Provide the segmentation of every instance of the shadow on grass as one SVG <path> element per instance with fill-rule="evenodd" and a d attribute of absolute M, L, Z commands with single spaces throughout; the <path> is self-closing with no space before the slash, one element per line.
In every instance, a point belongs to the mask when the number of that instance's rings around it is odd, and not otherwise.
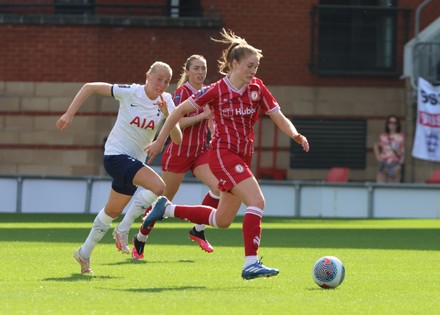
<path fill-rule="evenodd" d="M 366 228 L 359 229 L 341 228 L 303 228 L 299 226 L 304 220 L 295 220 L 283 218 L 265 218 L 265 222 L 278 223 L 289 223 L 292 228 L 281 229 L 264 227 L 262 237 L 262 246 L 278 248 L 337 248 L 370 249 L 440 250 L 440 243 L 438 237 L 440 229 L 431 228 L 427 229 L 419 228 L 404 229 L 406 228 L 380 229 L 376 228 L 372 229 Z M 0 241 L 23 242 L 45 242 L 82 244 L 89 233 L 90 228 L 33 228 L 31 224 L 25 228 L 0 228 Z M 149 237 L 149 245 L 173 245 L 196 246 L 188 237 L 188 231 L 193 226 L 189 222 L 187 229 L 173 224 L 182 222 L 175 220 L 168 220 L 166 228 L 156 227 Z M 61 222 L 89 222 L 91 227 L 95 215 L 75 214 L 0 214 L 0 223 L 15 222 L 25 223 L 44 222 L 56 223 Z M 213 246 L 224 246 L 243 247 L 241 226 L 237 228 L 221 229 L 208 228 L 206 232 L 207 237 Z M 110 230 L 100 243 L 114 243 Z M 134 234 L 137 227 L 135 224 L 130 235 Z M 237 217 L 236 222 L 239 222 L 243 218 Z"/>
<path fill-rule="evenodd" d="M 424 250 L 440 250 L 440 242 L 438 242 L 439 229 L 335 229 L 303 229 L 299 228 L 285 229 L 278 229 L 264 228 L 262 236 L 262 246 L 278 248 L 342 248 L 365 249 L 391 249 Z M 63 229 L 34 229 L 30 228 L 22 229 L 1 228 L 0 233 L 0 240 L 14 242 L 36 242 L 73 243 L 80 244 L 85 240 L 90 230 L 85 228 Z M 196 246 L 188 237 L 188 229 L 176 228 L 168 228 L 164 229 L 156 228 L 149 236 L 149 245 L 179 245 Z M 224 246 L 241 247 L 243 243 L 241 229 L 231 229 L 223 230 L 209 229 L 206 233 L 208 239 L 213 246 Z M 109 244 L 115 243 L 109 231 L 100 243 Z"/>
<path fill-rule="evenodd" d="M 131 265 L 135 265 L 154 264 L 166 264 L 185 263 L 194 263 L 194 261 L 192 260 L 179 260 L 175 261 L 175 260 L 170 261 L 166 261 L 160 260 L 162 261 L 156 260 L 139 260 L 131 259 L 131 258 L 124 261 L 122 261 L 114 263 L 103 264 L 103 265 L 112 266 Z"/>
<path fill-rule="evenodd" d="M 104 280 L 117 279 L 122 277 L 99 276 L 94 275 L 74 274 L 70 275 L 72 276 L 67 277 L 63 277 L 45 278 L 41 280 L 45 281 L 49 281 L 70 282 L 82 282 L 97 281 Z"/>
<path fill-rule="evenodd" d="M 169 291 L 188 291 L 193 290 L 197 291 L 206 289 L 206 287 L 202 286 L 182 286 L 180 287 L 160 288 L 141 288 L 127 289 L 123 289 L 123 291 L 138 293 L 146 292 L 147 293 L 159 293 Z"/>

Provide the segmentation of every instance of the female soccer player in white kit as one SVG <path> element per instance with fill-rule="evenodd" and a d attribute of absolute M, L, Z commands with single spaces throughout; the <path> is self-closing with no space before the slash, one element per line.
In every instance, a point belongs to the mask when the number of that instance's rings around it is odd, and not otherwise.
<path fill-rule="evenodd" d="M 70 125 L 76 113 L 84 102 L 93 94 L 112 96 L 119 101 L 120 106 L 115 124 L 112 129 L 105 144 L 104 161 L 104 167 L 113 180 L 108 200 L 104 208 L 97 214 L 90 232 L 84 244 L 74 252 L 74 257 L 81 267 L 81 274 L 93 274 L 90 264 L 90 259 L 93 249 L 109 229 L 112 221 L 120 215 L 133 196 L 138 186 L 145 188 L 138 197 L 147 207 L 163 194 L 165 186 L 164 182 L 158 174 L 144 163 L 147 156 L 144 150 L 145 146 L 152 142 L 160 124 L 175 107 L 171 95 L 164 91 L 168 88 L 172 75 L 172 70 L 168 64 L 158 61 L 152 64 L 146 75 L 146 85 L 133 84 L 129 85 L 122 85 L 97 82 L 85 84 L 77 94 L 66 112 L 56 121 L 56 127 L 62 131 Z M 174 143 L 180 143 L 183 135 L 177 123 L 172 129 L 170 135 Z"/>

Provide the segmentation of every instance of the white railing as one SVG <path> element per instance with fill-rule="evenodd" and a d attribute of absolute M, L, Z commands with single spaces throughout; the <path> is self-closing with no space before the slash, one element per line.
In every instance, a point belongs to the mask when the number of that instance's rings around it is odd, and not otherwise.
<path fill-rule="evenodd" d="M 424 184 L 378 184 L 369 182 L 361 183 L 330 183 L 314 181 L 260 181 L 266 201 L 265 216 L 301 217 L 344 218 L 440 218 L 440 185 Z M 104 205 L 107 200 L 111 184 L 110 177 L 69 177 L 9 175 L 0 176 L 0 213 L 97 213 Z M 186 204 L 190 205 L 199 204 L 207 191 L 207 187 L 197 181 L 185 178 L 174 200 L 175 204 Z M 239 211 L 239 215 L 243 215 L 246 208 L 243 204 Z"/>

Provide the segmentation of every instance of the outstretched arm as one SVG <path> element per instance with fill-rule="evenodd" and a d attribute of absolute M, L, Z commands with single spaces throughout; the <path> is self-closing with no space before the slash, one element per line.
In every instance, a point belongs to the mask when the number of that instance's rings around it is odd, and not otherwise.
<path fill-rule="evenodd" d="M 74 117 L 76 113 L 85 101 L 93 94 L 97 94 L 105 96 L 111 96 L 111 89 L 112 85 L 107 83 L 97 82 L 92 83 L 88 83 L 84 84 L 73 100 L 65 113 L 60 117 L 56 123 L 56 127 L 62 131 L 66 128 L 70 126 Z"/>
<path fill-rule="evenodd" d="M 167 118 L 156 140 L 151 143 L 144 148 L 144 151 L 148 154 L 149 158 L 147 163 L 150 164 L 154 160 L 155 156 L 161 152 L 167 138 L 171 131 L 176 125 L 181 118 L 186 114 L 191 112 L 195 110 L 195 107 L 187 100 L 186 100 L 174 109 L 171 113 Z"/>
<path fill-rule="evenodd" d="M 212 117 L 210 108 L 209 106 L 205 106 L 203 112 L 195 116 L 184 117 L 179 120 L 179 124 L 182 129 L 190 126 L 200 122 L 206 119 L 210 119 Z"/>
<path fill-rule="evenodd" d="M 287 119 L 281 111 L 277 112 L 269 115 L 269 116 L 283 133 L 284 133 L 294 140 L 296 142 L 302 146 L 304 151 L 307 152 L 309 151 L 309 144 L 307 138 L 299 133 L 296 128 L 289 119 Z"/>

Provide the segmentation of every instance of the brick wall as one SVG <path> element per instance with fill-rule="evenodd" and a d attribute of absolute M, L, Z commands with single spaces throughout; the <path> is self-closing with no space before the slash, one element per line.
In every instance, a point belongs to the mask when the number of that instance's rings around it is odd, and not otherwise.
<path fill-rule="evenodd" d="M 160 59 L 170 64 L 176 71 L 175 79 L 181 65 L 187 56 L 193 53 L 199 53 L 205 55 L 210 66 L 209 80 L 213 81 L 220 77 L 215 73 L 216 61 L 223 46 L 210 41 L 209 37 L 218 37 L 219 28 L 138 27 L 71 25 L 17 25 L 0 23 L 1 56 L 0 63 L 0 81 L 63 82 L 86 82 L 90 81 L 131 82 L 142 81 L 145 70 L 155 60 Z M 206 15 L 220 16 L 225 27 L 246 38 L 248 42 L 263 50 L 264 57 L 258 75 L 271 85 L 356 86 L 374 86 L 403 87 L 402 81 L 396 78 L 364 77 L 320 77 L 313 74 L 308 70 L 310 47 L 310 10 L 317 0 L 301 1 L 261 1 L 201 0 Z M 438 17 L 440 10 L 438 2 L 434 1 L 421 12 L 421 29 Z M 416 8 L 420 1 L 403 0 L 398 2 L 400 7 Z M 414 18 L 411 18 L 410 33 L 414 31 Z M 152 1 L 138 1 L 134 3 L 149 3 Z"/>
<path fill-rule="evenodd" d="M 224 46 L 211 41 L 210 37 L 219 38 L 220 27 L 153 27 L 110 25 L 93 26 L 87 25 L 5 24 L 0 22 L 0 118 L 0 173 L 50 174 L 61 175 L 102 175 L 102 142 L 114 122 L 117 104 L 112 98 L 95 98 L 84 104 L 71 129 L 61 134 L 54 127 L 55 121 L 67 107 L 75 94 L 84 82 L 99 81 L 114 83 L 144 83 L 146 70 L 153 61 L 160 60 L 169 63 L 174 70 L 174 83 L 178 79 L 181 66 L 187 57 L 194 53 L 203 54 L 208 60 L 208 83 L 218 79 L 216 60 Z M 368 144 L 367 168 L 353 173 L 353 180 L 374 180 L 376 163 L 371 151 L 372 143 L 383 128 L 383 118 L 392 113 L 406 117 L 405 82 L 397 78 L 369 77 L 319 77 L 308 70 L 310 50 L 310 10 L 319 0 L 301 1 L 265 1 L 201 0 L 205 16 L 221 18 L 223 26 L 246 38 L 250 44 L 263 50 L 264 57 L 258 74 L 272 90 L 287 115 L 306 116 L 315 115 L 357 117 L 368 117 Z M 439 16 L 439 2 L 433 1 L 422 11 L 420 30 Z M 315 179 L 324 177 L 326 170 L 299 171 L 289 169 L 289 179 Z M 410 27 L 410 38 L 414 29 L 414 11 L 420 1 L 400 0 L 399 6 L 413 9 Z M 288 167 L 288 152 L 280 150 L 276 166 L 284 169 Z M 426 177 L 433 165 L 423 165 L 416 177 L 417 182 Z M 262 146 L 270 146 L 272 139 L 272 127 L 268 127 Z M 271 165 L 272 153 L 264 152 L 261 166 Z M 280 146 L 287 146 L 286 138 L 280 134 Z M 133 1 L 133 3 L 149 3 L 149 1 Z"/>

